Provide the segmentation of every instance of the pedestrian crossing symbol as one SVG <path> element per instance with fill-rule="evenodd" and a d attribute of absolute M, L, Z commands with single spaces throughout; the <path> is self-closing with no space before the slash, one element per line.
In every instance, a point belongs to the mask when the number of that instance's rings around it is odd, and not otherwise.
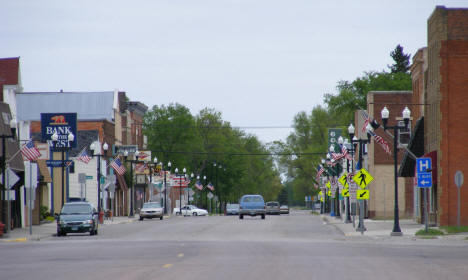
<path fill-rule="evenodd" d="M 349 186 L 347 180 L 347 173 L 345 173 L 339 178 L 339 181 L 343 186 L 345 189 L 348 189 Z"/>
<path fill-rule="evenodd" d="M 330 198 L 332 195 L 331 189 L 330 191 L 329 189 L 327 193 Z"/>
<path fill-rule="evenodd" d="M 330 189 L 331 189 L 331 184 L 329 180 L 326 184 L 327 188 Z"/>
<path fill-rule="evenodd" d="M 323 201 L 323 193 L 321 190 L 318 194 L 319 199 L 322 203 Z"/>
<path fill-rule="evenodd" d="M 342 196 L 345 197 L 349 197 L 349 189 L 343 189 L 342 192 Z"/>
<path fill-rule="evenodd" d="M 360 189 L 362 190 L 357 190 L 357 199 L 364 200 L 369 200 L 369 190 L 367 189 Z"/>
<path fill-rule="evenodd" d="M 363 168 L 362 168 L 352 177 L 353 181 L 357 183 L 363 189 L 367 187 L 372 180 L 373 182 L 373 177 Z"/>

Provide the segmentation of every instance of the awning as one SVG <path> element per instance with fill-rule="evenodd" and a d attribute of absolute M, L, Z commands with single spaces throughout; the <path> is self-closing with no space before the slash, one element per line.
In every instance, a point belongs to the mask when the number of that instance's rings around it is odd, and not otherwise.
<path fill-rule="evenodd" d="M 418 158 L 424 155 L 424 117 L 421 117 L 416 123 L 413 133 L 407 148 Z M 399 177 L 415 177 L 415 167 L 416 161 L 406 150 L 398 172 Z"/>
<path fill-rule="evenodd" d="M 47 183 L 51 183 L 52 181 L 52 179 L 48 168 L 46 164 L 46 160 L 42 159 L 38 159 L 37 162 L 37 163 L 39 170 L 40 174 L 43 178 L 43 182 Z"/>
<path fill-rule="evenodd" d="M 120 176 L 117 172 L 116 174 L 118 186 L 124 191 L 127 191 L 128 189 L 127 185 L 125 181 L 125 179 L 121 174 Z"/>

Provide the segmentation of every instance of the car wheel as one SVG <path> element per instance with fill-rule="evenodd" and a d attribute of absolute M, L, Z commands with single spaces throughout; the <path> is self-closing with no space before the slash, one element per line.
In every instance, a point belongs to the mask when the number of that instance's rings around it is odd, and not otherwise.
<path fill-rule="evenodd" d="M 95 230 L 95 235 L 98 235 L 98 229 Z"/>
<path fill-rule="evenodd" d="M 239 216 L 239 219 L 243 219 L 243 215 L 241 213 Z"/>
<path fill-rule="evenodd" d="M 61 231 L 57 231 L 57 235 L 58 237 L 62 236 L 62 232 Z"/>
<path fill-rule="evenodd" d="M 95 235 L 96 231 L 94 228 L 90 231 L 90 235 L 92 236 Z"/>
<path fill-rule="evenodd" d="M 144 221 L 142 220 L 145 218 L 141 217 L 139 219 L 140 221 Z"/>
<path fill-rule="evenodd" d="M 195 212 L 191 215 L 196 216 L 198 215 L 197 212 Z"/>
<path fill-rule="evenodd" d="M 160 220 L 163 220 L 163 216 L 162 217 L 161 215 Z"/>
<path fill-rule="evenodd" d="M 265 219 L 265 214 L 262 214 L 261 217 L 261 219 Z"/>
<path fill-rule="evenodd" d="M 176 212 L 176 216 L 179 216 L 180 214 L 180 212 Z"/>

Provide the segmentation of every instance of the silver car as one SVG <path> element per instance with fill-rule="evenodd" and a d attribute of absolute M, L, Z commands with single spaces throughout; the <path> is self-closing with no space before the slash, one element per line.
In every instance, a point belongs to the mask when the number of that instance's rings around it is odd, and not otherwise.
<path fill-rule="evenodd" d="M 148 202 L 143 204 L 143 206 L 140 211 L 139 216 L 139 220 L 141 221 L 145 218 L 150 218 L 150 219 L 154 218 L 158 218 L 163 221 L 163 210 L 159 202 Z"/>
<path fill-rule="evenodd" d="M 279 202 L 273 201 L 271 201 L 266 203 L 266 214 L 269 214 L 280 215 L 280 207 Z"/>

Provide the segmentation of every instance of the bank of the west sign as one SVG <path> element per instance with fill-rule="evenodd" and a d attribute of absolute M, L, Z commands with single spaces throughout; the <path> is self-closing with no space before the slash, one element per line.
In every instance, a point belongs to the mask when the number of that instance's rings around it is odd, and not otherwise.
<path fill-rule="evenodd" d="M 52 135 L 56 132 L 58 136 L 58 141 L 53 143 L 54 147 L 58 148 L 63 147 L 71 147 L 75 148 L 77 141 L 77 113 L 41 113 L 41 124 L 42 140 L 47 141 L 51 140 Z M 68 143 L 68 136 L 71 132 L 75 136 L 74 141 Z"/>

